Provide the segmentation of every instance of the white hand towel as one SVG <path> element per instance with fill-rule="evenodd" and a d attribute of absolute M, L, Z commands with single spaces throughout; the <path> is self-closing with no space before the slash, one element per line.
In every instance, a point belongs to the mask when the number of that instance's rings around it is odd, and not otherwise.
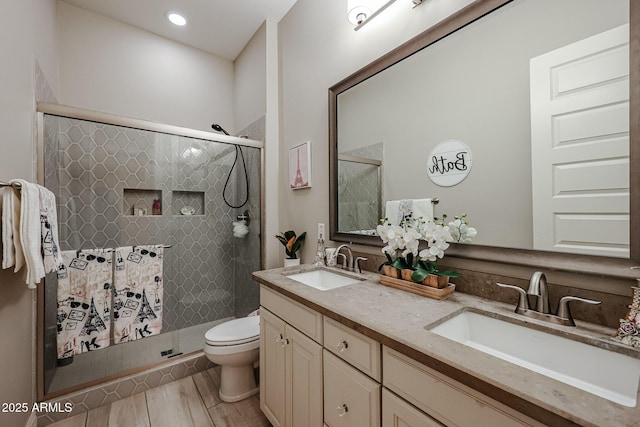
<path fill-rule="evenodd" d="M 424 199 L 413 199 L 413 218 L 418 219 L 416 218 L 422 217 L 424 221 L 432 221 L 434 215 L 432 199 L 430 198 L 426 198 Z"/>
<path fill-rule="evenodd" d="M 13 184 L 19 184 L 21 188 L 20 231 L 19 232 L 27 269 L 26 283 L 29 288 L 36 288 L 36 284 L 45 276 L 44 265 L 42 257 L 40 213 L 39 191 L 37 185 L 20 179 L 10 181 Z"/>
<path fill-rule="evenodd" d="M 403 221 L 406 216 L 411 217 L 413 210 L 412 200 L 402 199 L 404 200 L 395 200 L 387 201 L 385 207 L 385 215 L 386 217 L 392 225 L 399 225 Z"/>
<path fill-rule="evenodd" d="M 44 268 L 46 273 L 56 272 L 62 263 L 62 259 L 59 249 L 59 245 L 57 223 L 57 214 L 55 197 L 53 193 L 42 186 L 38 186 L 39 193 L 41 224 L 41 236 L 43 255 Z"/>
<path fill-rule="evenodd" d="M 3 208 L 2 213 L 2 228 L 3 250 L 2 268 L 5 269 L 14 266 L 14 272 L 18 272 L 23 267 L 25 262 L 22 247 L 19 230 L 19 226 L 21 203 L 16 189 L 12 187 L 5 187 L 2 199 Z"/>
<path fill-rule="evenodd" d="M 0 208 L 0 213 L 2 221 L 2 228 L 0 232 L 0 236 L 2 236 L 2 268 L 8 268 L 14 265 L 16 261 L 14 253 L 15 251 L 13 244 L 13 225 L 11 221 L 11 216 L 10 195 L 7 193 L 11 192 L 11 187 L 0 188 L 0 194 L 2 205 Z"/>
<path fill-rule="evenodd" d="M 433 208 L 432 199 L 428 198 L 423 199 L 410 199 L 386 201 L 385 215 L 392 225 L 399 225 L 405 217 L 409 217 L 415 219 L 422 217 L 424 221 L 429 221 L 433 220 Z"/>

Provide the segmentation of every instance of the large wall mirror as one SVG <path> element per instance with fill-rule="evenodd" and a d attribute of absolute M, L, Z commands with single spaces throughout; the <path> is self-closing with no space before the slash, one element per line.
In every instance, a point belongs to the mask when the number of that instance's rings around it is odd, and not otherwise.
<path fill-rule="evenodd" d="M 331 240 L 383 246 L 374 229 L 385 213 L 386 200 L 437 198 L 435 216 L 464 214 L 479 233 L 471 245 L 457 245 L 447 253 L 454 256 L 583 271 L 626 277 L 636 277 L 629 267 L 639 262 L 637 173 L 638 117 L 638 10 L 629 0 L 487 0 L 476 2 L 329 88 Z M 463 142 L 473 154 L 473 166 L 465 180 L 449 188 L 432 183 L 427 174 L 427 160 L 436 146 L 451 139 Z"/>

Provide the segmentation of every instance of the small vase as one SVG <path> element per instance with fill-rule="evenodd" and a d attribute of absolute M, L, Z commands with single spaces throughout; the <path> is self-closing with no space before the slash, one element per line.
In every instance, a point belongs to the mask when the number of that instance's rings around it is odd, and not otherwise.
<path fill-rule="evenodd" d="M 400 270 L 390 265 L 383 265 L 383 274 L 386 276 L 394 278 L 399 278 L 400 276 Z"/>
<path fill-rule="evenodd" d="M 300 265 L 300 258 L 285 258 L 284 261 L 284 267 L 291 267 Z"/>
<path fill-rule="evenodd" d="M 617 334 L 614 338 L 625 344 L 636 348 L 640 348 L 640 287 L 632 287 L 632 296 L 631 305 L 628 306 L 629 310 L 624 318 L 620 319 L 620 323 Z M 640 279 L 636 279 L 639 285 L 640 285 Z"/>
<path fill-rule="evenodd" d="M 447 287 L 449 283 L 449 276 L 441 276 L 430 274 L 422 281 L 423 285 L 429 286 L 435 288 L 441 289 Z"/>
<path fill-rule="evenodd" d="M 401 272 L 401 276 L 402 280 L 408 281 L 412 281 L 412 276 L 414 272 L 413 270 L 409 269 L 402 269 Z"/>

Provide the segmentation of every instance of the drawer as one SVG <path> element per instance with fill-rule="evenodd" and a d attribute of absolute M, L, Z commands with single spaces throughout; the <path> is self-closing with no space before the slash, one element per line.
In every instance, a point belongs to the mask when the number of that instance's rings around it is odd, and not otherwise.
<path fill-rule="evenodd" d="M 324 317 L 324 344 L 325 348 L 379 382 L 381 381 L 381 353 L 380 344 L 374 340 L 329 318 Z"/>
<path fill-rule="evenodd" d="M 422 364 L 383 345 L 382 355 L 384 368 L 383 379 L 383 385 L 398 395 L 447 426 L 477 426 L 481 425 L 492 426 L 542 426 L 538 422 Z"/>
<path fill-rule="evenodd" d="M 293 300 L 274 291 L 261 284 L 260 295 L 260 303 L 273 313 L 315 341 L 322 345 L 323 339 L 322 329 L 323 323 L 321 314 Z"/>
<path fill-rule="evenodd" d="M 380 396 L 381 386 L 328 351 L 324 350 L 324 422 L 331 427 L 357 427 L 361 426 L 380 427 Z"/>
<path fill-rule="evenodd" d="M 382 427 L 395 427 L 399 426 L 414 427 L 443 427 L 443 425 L 426 414 L 413 406 L 383 387 L 382 392 Z"/>

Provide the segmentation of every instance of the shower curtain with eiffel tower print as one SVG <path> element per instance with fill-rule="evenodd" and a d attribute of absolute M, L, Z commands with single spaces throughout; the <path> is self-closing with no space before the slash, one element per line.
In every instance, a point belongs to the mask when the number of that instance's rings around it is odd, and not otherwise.
<path fill-rule="evenodd" d="M 114 344 L 131 341 L 160 333 L 162 327 L 163 285 L 163 245 L 151 245 L 149 246 L 132 246 L 117 248 L 115 256 L 113 316 L 114 320 Z"/>
<path fill-rule="evenodd" d="M 94 350 L 108 346 L 110 342 L 110 329 L 113 273 L 112 269 L 113 249 L 91 249 L 93 250 L 62 251 L 62 263 L 58 269 L 57 326 L 58 330 L 57 341 L 57 353 L 60 360 L 77 354 Z"/>

